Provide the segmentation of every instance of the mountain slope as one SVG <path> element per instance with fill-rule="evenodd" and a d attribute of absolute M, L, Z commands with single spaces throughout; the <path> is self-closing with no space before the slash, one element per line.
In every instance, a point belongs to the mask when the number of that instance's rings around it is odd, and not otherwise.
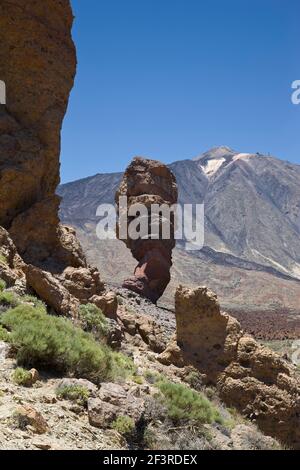
<path fill-rule="evenodd" d="M 193 160 L 179 161 L 169 165 L 177 179 L 179 190 L 179 202 L 184 203 L 205 203 L 205 246 L 202 251 L 186 252 L 179 241 L 174 252 L 174 263 L 171 283 L 161 301 L 172 305 L 174 290 L 179 282 L 193 285 L 206 284 L 217 292 L 223 308 L 235 313 L 243 322 L 245 327 L 262 337 L 268 329 L 268 337 L 300 336 L 300 166 L 281 161 L 275 158 L 258 154 L 242 154 L 225 147 L 219 147 L 211 150 Z M 90 261 L 97 264 L 105 281 L 118 284 L 132 271 L 136 263 L 123 243 L 117 240 L 102 241 L 96 238 L 96 226 L 98 219 L 95 214 L 98 205 L 102 203 L 113 203 L 115 192 L 122 177 L 121 173 L 111 174 L 101 174 L 60 186 L 58 192 L 62 196 L 61 213 L 62 222 L 74 226 Z M 269 315 L 276 315 L 271 332 Z"/>

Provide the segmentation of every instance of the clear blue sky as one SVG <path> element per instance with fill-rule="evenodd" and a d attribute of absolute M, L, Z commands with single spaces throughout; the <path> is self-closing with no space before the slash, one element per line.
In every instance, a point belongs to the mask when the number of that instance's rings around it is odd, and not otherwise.
<path fill-rule="evenodd" d="M 78 71 L 63 129 L 62 150 L 62 182 L 69 181 L 102 172 L 122 171 L 134 155 L 144 155 L 167 162 L 193 157 L 215 145 L 226 145 L 243 152 L 269 152 L 283 159 L 300 163 L 300 107 L 291 104 L 291 82 L 300 78 L 300 0 L 72 0 L 75 19 L 73 33 L 78 55 Z"/>

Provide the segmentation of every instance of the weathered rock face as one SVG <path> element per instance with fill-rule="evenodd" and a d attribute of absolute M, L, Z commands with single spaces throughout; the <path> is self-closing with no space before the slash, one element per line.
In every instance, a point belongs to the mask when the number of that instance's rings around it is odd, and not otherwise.
<path fill-rule="evenodd" d="M 142 204 L 147 207 L 148 215 L 138 216 L 141 220 L 146 218 L 145 225 L 149 227 L 150 233 L 150 207 L 154 204 L 165 205 L 169 207 L 176 203 L 178 198 L 176 179 L 167 166 L 157 161 L 136 157 L 128 167 L 116 195 L 116 201 L 119 211 L 119 220 L 126 219 L 128 225 L 136 219 L 127 212 L 138 204 Z M 170 236 L 167 240 L 162 238 L 162 227 L 169 221 L 161 217 L 157 217 L 155 222 L 157 229 L 157 239 L 140 239 L 135 240 L 128 236 L 124 241 L 134 257 L 139 263 L 135 270 L 134 276 L 124 281 L 123 287 L 134 291 L 154 302 L 161 297 L 170 280 L 170 269 L 172 265 L 172 250 L 175 246 L 174 233 L 174 217 L 172 216 L 170 222 Z M 122 208 L 119 203 L 120 196 L 127 196 L 127 210 Z"/>
<path fill-rule="evenodd" d="M 60 132 L 76 70 L 76 54 L 71 35 L 73 16 L 69 0 L 17 0 L 13 2 L 2 0 L 0 4 L 0 79 L 6 83 L 6 105 L 0 105 L 0 276 L 10 286 L 25 282 L 51 307 L 58 313 L 75 316 L 80 303 L 89 303 L 93 297 L 101 303 L 104 313 L 108 310 L 111 316 L 115 315 L 117 307 L 116 299 L 108 298 L 97 270 L 87 266 L 86 260 L 74 230 L 59 224 L 58 211 L 60 199 L 55 193 L 59 180 Z"/>
<path fill-rule="evenodd" d="M 18 254 L 15 246 L 9 236 L 6 230 L 0 227 L 0 279 L 4 280 L 9 288 L 17 282 L 25 284 L 25 277 L 23 271 L 24 264 L 22 260 Z"/>
<path fill-rule="evenodd" d="M 177 290 L 175 299 L 177 328 L 177 337 L 160 357 L 161 363 L 174 363 L 179 366 L 188 363 L 194 365 L 200 372 L 206 376 L 206 381 L 217 386 L 221 398 L 230 406 L 234 406 L 243 412 L 245 416 L 255 421 L 265 433 L 279 439 L 293 447 L 300 448 L 300 382 L 295 370 L 290 365 L 269 349 L 259 344 L 251 337 L 244 334 L 238 322 L 233 318 L 220 312 L 220 307 L 216 296 L 205 287 L 191 289 L 180 286 Z"/>
<path fill-rule="evenodd" d="M 7 106 L 1 105 L 0 114 L 0 224 L 10 232 L 20 254 L 27 263 L 42 264 L 52 259 L 53 269 L 58 269 L 60 264 L 64 264 L 66 258 L 76 265 L 83 265 L 85 261 L 80 258 L 73 246 L 65 246 L 59 239 L 64 238 L 63 229 L 59 227 L 58 210 L 60 200 L 55 194 L 59 179 L 60 130 L 68 102 L 69 93 L 73 85 L 76 67 L 76 57 L 71 35 L 73 17 L 69 0 L 45 0 L 41 2 L 34 0 L 18 0 L 11 2 L 3 0 L 0 5 L 0 78 L 6 83 L 7 97 Z"/>

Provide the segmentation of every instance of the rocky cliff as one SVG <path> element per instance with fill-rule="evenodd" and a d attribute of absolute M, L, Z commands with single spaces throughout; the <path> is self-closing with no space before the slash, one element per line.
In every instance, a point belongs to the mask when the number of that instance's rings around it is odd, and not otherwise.
<path fill-rule="evenodd" d="M 71 36 L 73 17 L 69 1 L 47 0 L 42 2 L 17 0 L 13 2 L 2 0 L 0 6 L 0 77 L 6 84 L 7 98 L 6 106 L 1 105 L 0 114 L 0 224 L 8 230 L 20 254 L 26 262 L 47 266 L 50 270 L 57 270 L 66 264 L 83 265 L 84 261 L 78 245 L 72 243 L 71 238 L 59 224 L 58 213 L 60 199 L 55 193 L 59 177 L 60 131 L 76 69 L 76 58 L 75 49 Z"/>
<path fill-rule="evenodd" d="M 73 229 L 60 225 L 58 215 L 60 199 L 55 193 L 59 180 L 60 132 L 76 70 L 76 55 L 71 33 L 73 16 L 69 0 L 46 0 L 42 2 L 17 0 L 13 2 L 2 0 L 0 4 L 0 77 L 6 84 L 6 105 L 1 105 L 0 112 L 0 215 L 1 239 L 0 252 L 4 258 L 0 259 L 1 271 L 9 284 L 13 284 L 18 276 L 24 288 L 30 287 L 58 313 L 74 315 L 80 303 L 86 303 L 92 299 L 113 315 L 117 299 L 107 298 L 98 271 L 88 267 L 83 252 Z M 15 266 L 18 255 L 18 275 Z"/>

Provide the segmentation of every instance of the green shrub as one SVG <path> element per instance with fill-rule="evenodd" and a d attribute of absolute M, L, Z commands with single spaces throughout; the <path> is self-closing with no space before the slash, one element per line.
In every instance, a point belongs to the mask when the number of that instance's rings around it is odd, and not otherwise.
<path fill-rule="evenodd" d="M 43 301 L 32 295 L 26 295 L 21 297 L 22 302 L 26 303 L 30 303 L 39 310 L 43 313 L 47 313 L 47 309 L 46 305 Z"/>
<path fill-rule="evenodd" d="M 111 370 L 108 376 L 109 379 L 113 381 L 115 377 L 116 378 L 125 379 L 130 375 L 134 375 L 136 371 L 136 367 L 133 362 L 131 358 L 119 352 L 111 351 Z"/>
<path fill-rule="evenodd" d="M 203 385 L 200 373 L 197 371 L 192 371 L 188 373 L 189 374 L 185 377 L 185 381 L 193 388 L 198 391 L 202 389 L 202 385 Z"/>
<path fill-rule="evenodd" d="M 58 397 L 58 398 L 63 399 L 74 401 L 81 405 L 85 406 L 90 395 L 89 391 L 86 387 L 79 385 L 71 385 L 67 386 L 62 386 L 57 388 L 56 393 Z"/>
<path fill-rule="evenodd" d="M 0 325 L 0 341 L 9 342 L 9 332 L 4 328 Z"/>
<path fill-rule="evenodd" d="M 108 333 L 108 325 L 107 320 L 102 312 L 96 305 L 92 304 L 88 304 L 86 305 L 81 305 L 80 307 L 79 316 L 81 323 L 83 329 L 88 332 L 92 332 L 97 338 L 101 338 L 105 337 Z"/>
<path fill-rule="evenodd" d="M 16 307 L 20 302 L 19 298 L 17 297 L 15 293 L 8 291 L 3 291 L 5 292 L 0 292 L 0 304 L 1 304 L 8 307 Z"/>
<path fill-rule="evenodd" d="M 0 292 L 3 292 L 5 289 L 6 288 L 6 284 L 4 280 L 0 279 Z"/>
<path fill-rule="evenodd" d="M 119 416 L 112 424 L 112 428 L 114 429 L 122 435 L 127 437 L 131 435 L 135 429 L 135 423 L 133 419 L 128 416 Z"/>
<path fill-rule="evenodd" d="M 10 342 L 16 351 L 18 364 L 39 367 L 51 367 L 61 372 L 67 372 L 79 377 L 86 378 L 97 383 L 106 379 L 129 374 L 133 369 L 132 361 L 119 353 L 112 352 L 108 346 L 96 342 L 93 336 L 74 326 L 70 320 L 49 315 L 37 308 L 25 303 L 7 311 L 0 318 L 0 323 L 11 332 L 10 337 Z"/>
<path fill-rule="evenodd" d="M 21 385 L 27 387 L 31 385 L 32 383 L 32 376 L 29 371 L 26 370 L 20 367 L 17 367 L 12 374 L 12 379 L 17 385 Z"/>
<path fill-rule="evenodd" d="M 139 385 L 142 385 L 144 382 L 144 380 L 142 376 L 134 375 L 132 377 L 133 382 L 134 382 Z"/>
<path fill-rule="evenodd" d="M 162 380 L 156 384 L 164 398 L 168 413 L 169 418 L 176 422 L 189 421 L 193 421 L 200 424 L 217 422 L 221 424 L 223 423 L 223 419 L 215 406 L 201 393 L 195 391 L 182 384 L 177 384 Z"/>
<path fill-rule="evenodd" d="M 148 383 L 154 385 L 152 384 L 156 384 L 160 379 L 160 375 L 158 373 L 147 370 L 144 375 L 145 378 Z"/>
<path fill-rule="evenodd" d="M 0 253 L 0 263 L 7 265 L 5 264 L 7 264 L 7 260 L 6 256 L 2 253 Z"/>

